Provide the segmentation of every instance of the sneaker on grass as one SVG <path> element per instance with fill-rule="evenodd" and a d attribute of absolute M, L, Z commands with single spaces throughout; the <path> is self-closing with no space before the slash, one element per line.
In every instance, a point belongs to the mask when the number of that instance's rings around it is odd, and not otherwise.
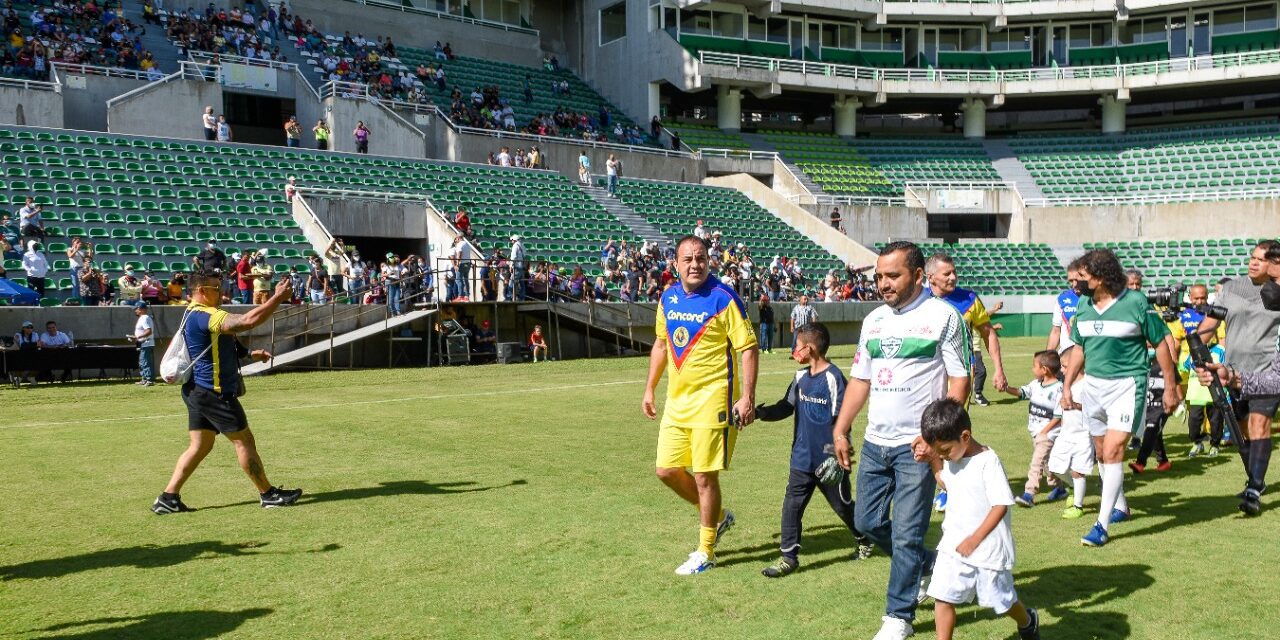
<path fill-rule="evenodd" d="M 685 562 L 675 569 L 676 575 L 695 575 L 707 571 L 715 566 L 714 560 L 710 559 L 707 554 L 701 551 L 695 551 L 689 554 L 688 558 Z"/>
<path fill-rule="evenodd" d="M 783 557 L 773 564 L 762 570 L 762 574 L 766 577 L 773 578 L 783 577 L 795 571 L 798 567 L 798 560 L 793 560 Z"/>
<path fill-rule="evenodd" d="M 1085 513 L 1083 508 L 1072 505 L 1064 510 L 1062 516 L 1063 519 L 1080 519 Z"/>
<path fill-rule="evenodd" d="M 882 616 L 882 626 L 873 638 L 873 640 L 903 640 L 914 635 L 914 631 L 910 622 L 897 618 L 889 616 Z"/>
<path fill-rule="evenodd" d="M 1100 523 L 1095 522 L 1093 526 L 1090 530 L 1081 540 L 1082 545 L 1092 547 L 1099 547 L 1103 546 L 1109 541 L 1109 537 L 1108 533 Z"/>
<path fill-rule="evenodd" d="M 732 528 L 736 522 L 733 512 L 729 510 L 725 509 L 723 519 L 719 522 L 717 526 L 715 538 L 713 543 L 713 547 L 717 545 L 720 541 L 722 536 Z"/>
<path fill-rule="evenodd" d="M 1025 492 L 1019 496 L 1015 497 L 1015 503 L 1020 506 L 1029 508 L 1034 506 L 1034 495 L 1029 492 Z"/>
<path fill-rule="evenodd" d="M 1053 488 L 1046 497 L 1046 502 L 1052 502 L 1066 498 L 1069 494 L 1066 488 L 1059 486 Z"/>
<path fill-rule="evenodd" d="M 260 495 L 261 504 L 263 508 L 271 508 L 293 506 L 304 492 L 300 489 L 286 490 L 276 487 L 271 487 L 268 491 Z"/>
<path fill-rule="evenodd" d="M 193 512 L 197 510 L 189 507 L 181 502 L 180 498 L 177 494 L 173 494 L 172 497 L 167 497 L 162 493 L 153 503 L 151 510 L 158 515 L 164 515 L 185 512 Z"/>

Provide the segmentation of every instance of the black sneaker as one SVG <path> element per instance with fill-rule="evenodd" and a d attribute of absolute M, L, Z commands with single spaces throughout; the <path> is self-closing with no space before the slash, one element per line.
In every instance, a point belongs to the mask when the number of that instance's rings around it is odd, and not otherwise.
<path fill-rule="evenodd" d="M 991 404 L 989 400 L 985 398 L 982 394 L 974 394 L 974 403 L 980 406 L 988 406 Z"/>
<path fill-rule="evenodd" d="M 193 512 L 197 510 L 182 503 L 179 496 L 175 495 L 171 498 L 166 498 L 163 494 L 154 501 L 151 510 L 158 515 L 164 515 L 183 512 Z"/>
<path fill-rule="evenodd" d="M 295 504 L 303 492 L 301 489 L 285 490 L 277 487 L 271 487 L 267 492 L 260 495 L 261 504 L 263 508 L 287 507 Z"/>
<path fill-rule="evenodd" d="M 762 575 L 771 578 L 783 577 L 795 571 L 798 566 L 798 561 L 794 561 L 784 557 L 762 570 Z"/>
<path fill-rule="evenodd" d="M 856 539 L 857 545 L 853 558 L 855 560 L 863 560 L 872 556 L 874 547 L 870 541 L 865 537 Z"/>
<path fill-rule="evenodd" d="M 1244 495 L 1239 505 L 1239 509 L 1247 516 L 1256 516 L 1261 512 L 1260 494 L 1257 490 L 1249 489 L 1244 492 Z"/>
<path fill-rule="evenodd" d="M 1038 613 L 1035 608 L 1027 608 L 1029 623 L 1026 627 L 1017 629 L 1020 640 L 1040 640 L 1040 633 Z"/>

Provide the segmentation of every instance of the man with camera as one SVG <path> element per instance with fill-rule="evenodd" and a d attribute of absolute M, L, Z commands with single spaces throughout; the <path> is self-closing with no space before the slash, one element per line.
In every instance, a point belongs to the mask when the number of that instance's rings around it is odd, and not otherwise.
<path fill-rule="evenodd" d="M 289 280 L 282 280 L 266 303 L 255 307 L 244 314 L 230 314 L 221 308 L 223 272 L 200 270 L 192 276 L 191 303 L 181 328 L 191 366 L 191 378 L 183 384 L 181 393 L 188 410 L 189 447 L 179 458 L 168 485 L 152 505 L 152 511 L 158 515 L 194 511 L 181 501 L 179 494 L 182 487 L 213 447 L 217 435 L 222 434 L 232 441 L 241 467 L 260 493 L 260 503 L 265 508 L 289 506 L 295 503 L 302 493 L 301 489 L 286 490 L 272 485 L 268 480 L 243 408 L 239 399 L 244 391 L 237 358 L 248 356 L 257 361 L 265 361 L 272 356 L 264 350 L 249 351 L 235 338 L 236 334 L 247 332 L 267 321 L 278 307 L 292 295 Z"/>
<path fill-rule="evenodd" d="M 1254 246 L 1249 258 L 1247 275 L 1234 278 L 1224 284 L 1215 302 L 1226 310 L 1225 319 L 1206 317 L 1196 331 L 1206 342 L 1214 335 L 1221 321 L 1226 323 L 1226 372 L 1235 376 L 1242 373 L 1257 374 L 1268 369 L 1277 351 L 1277 337 L 1280 326 L 1280 309 L 1274 277 L 1280 274 L 1280 242 L 1265 240 Z M 1246 440 L 1237 444 L 1246 472 L 1247 484 L 1240 496 L 1240 510 L 1249 515 L 1257 515 L 1261 511 L 1260 497 L 1265 489 L 1265 477 L 1271 455 L 1270 423 L 1280 406 L 1280 393 L 1260 393 L 1251 387 L 1249 396 L 1233 388 L 1232 405 Z"/>

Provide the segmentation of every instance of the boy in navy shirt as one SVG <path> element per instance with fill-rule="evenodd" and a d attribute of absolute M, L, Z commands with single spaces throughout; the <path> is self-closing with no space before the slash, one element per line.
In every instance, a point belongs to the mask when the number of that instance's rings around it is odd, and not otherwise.
<path fill-rule="evenodd" d="M 849 478 L 843 474 L 838 484 L 825 484 L 820 482 L 817 470 L 834 452 L 832 436 L 835 419 L 838 415 L 846 384 L 844 374 L 825 357 L 830 341 L 828 328 L 820 322 L 812 322 L 796 330 L 793 358 L 806 366 L 797 372 L 783 399 L 772 405 L 759 405 L 756 410 L 757 418 L 766 421 L 778 421 L 794 415 L 794 430 L 789 479 L 784 498 L 781 523 L 781 559 L 761 572 L 767 577 L 780 577 L 790 574 L 798 568 L 803 514 L 815 489 L 820 489 L 837 515 L 848 527 L 857 543 L 856 559 L 866 558 L 871 552 L 871 544 L 854 526 L 852 495 Z"/>

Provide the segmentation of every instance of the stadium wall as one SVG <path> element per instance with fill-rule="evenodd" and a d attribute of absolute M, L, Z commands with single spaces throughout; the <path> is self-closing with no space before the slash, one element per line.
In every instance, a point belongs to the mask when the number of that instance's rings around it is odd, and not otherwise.
<path fill-rule="evenodd" d="M 138 79 L 87 75 L 70 74 L 64 72 L 61 76 L 63 83 L 63 96 L 64 124 L 65 128 L 88 131 L 108 131 L 108 124 L 106 101 L 146 85 L 147 81 Z M 198 114 L 190 118 L 191 122 L 197 122 Z M 154 131 L 152 135 L 164 135 L 163 131 Z M 186 131 L 191 129 L 188 122 Z"/>
<path fill-rule="evenodd" d="M 288 4 L 292 12 L 309 20 L 324 33 L 340 35 L 347 31 L 362 34 L 371 39 L 379 35 L 390 36 L 396 44 L 431 49 L 436 41 L 450 42 L 456 54 L 533 66 L 541 64 L 540 40 L 537 35 L 466 23 L 353 2 L 329 0 L 296 0 Z"/>
<path fill-rule="evenodd" d="M 198 139 L 204 139 L 199 118 L 205 106 L 213 105 L 217 111 L 223 104 L 223 87 L 215 82 L 176 80 L 164 83 L 154 84 L 143 90 L 107 106 L 107 130 L 113 133 Z"/>
<path fill-rule="evenodd" d="M 48 90 L 36 90 L 10 85 L 0 85 L 0 124 L 40 127 L 64 128 L 64 96 L 59 92 Z"/>
<path fill-rule="evenodd" d="M 927 214 L 924 209 L 901 206 L 841 206 L 842 218 L 847 235 L 857 242 L 865 246 L 872 246 L 876 243 L 905 239 L 920 239 L 928 237 L 928 227 Z M 821 220 L 829 221 L 832 205 L 820 204 L 803 205 L 805 209 Z"/>
<path fill-rule="evenodd" d="M 1280 199 L 1263 199 L 1133 205 L 1028 208 L 1012 216 L 1009 238 L 1011 242 L 1049 243 L 1056 245 L 1091 242 L 1135 240 L 1177 240 L 1193 238 L 1235 236 L 1280 236 Z"/>
<path fill-rule="evenodd" d="M 599 13 L 602 8 L 615 4 L 617 0 L 588 0 L 583 4 L 581 16 L 581 44 L 578 65 L 581 76 L 604 96 L 638 122 L 645 123 L 656 113 L 659 106 L 655 89 L 650 85 L 664 80 L 682 88 L 693 86 L 694 80 L 684 50 L 662 30 L 649 31 L 649 12 L 646 3 L 633 0 L 627 2 L 626 37 L 599 45 Z"/>
<path fill-rule="evenodd" d="M 363 100 L 335 97 L 324 99 L 324 117 L 332 131 L 331 150 L 355 153 L 356 149 L 352 133 L 358 121 L 363 121 L 370 130 L 369 149 L 375 155 L 397 156 L 420 159 L 428 156 L 428 137 L 409 121 L 398 118 L 395 113 L 378 104 Z"/>

